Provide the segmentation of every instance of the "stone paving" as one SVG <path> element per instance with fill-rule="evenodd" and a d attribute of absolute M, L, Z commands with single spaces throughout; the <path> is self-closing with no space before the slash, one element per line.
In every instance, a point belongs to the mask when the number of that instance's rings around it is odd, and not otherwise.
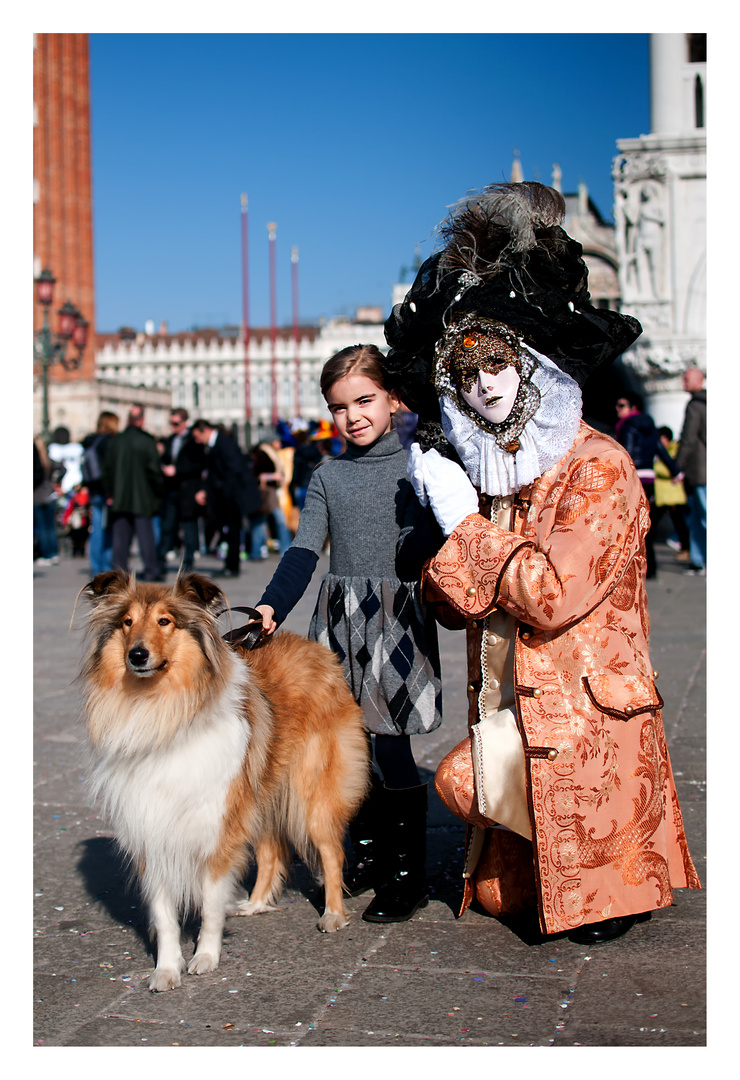
<path fill-rule="evenodd" d="M 705 891 L 676 891 L 673 904 L 613 943 L 587 950 L 563 937 L 541 938 L 534 924 L 507 925 L 473 909 L 457 920 L 464 825 L 445 810 L 430 785 L 427 862 L 432 900 L 410 922 L 378 927 L 360 919 L 369 895 L 349 900 L 350 927 L 329 936 L 316 931 L 318 891 L 299 862 L 277 911 L 252 918 L 228 918 L 221 966 L 209 975 L 184 977 L 181 989 L 154 995 L 146 987 L 154 963 L 136 890 L 128 884 L 108 828 L 85 796 L 78 694 L 73 684 L 82 649 L 82 610 L 68 630 L 77 593 L 89 578 L 86 561 L 65 556 L 57 566 L 34 570 L 34 949 L 33 1046 L 38 1047 L 508 1047 L 701 1047 L 705 1045 Z M 667 735 L 691 853 L 706 887 L 705 578 L 685 576 L 670 551 L 659 545 L 659 578 L 649 583 L 652 664 L 659 670 Z M 464 635 L 441 631 L 446 720 L 434 734 L 413 738 L 415 757 L 425 779 L 431 779 L 438 760 L 465 735 Z M 240 578 L 223 582 L 231 604 L 254 605 L 278 561 L 273 555 L 264 562 L 245 562 Z M 286 627 L 305 634 L 325 559 Z M 220 564 L 205 555 L 198 565 L 207 574 Z"/>

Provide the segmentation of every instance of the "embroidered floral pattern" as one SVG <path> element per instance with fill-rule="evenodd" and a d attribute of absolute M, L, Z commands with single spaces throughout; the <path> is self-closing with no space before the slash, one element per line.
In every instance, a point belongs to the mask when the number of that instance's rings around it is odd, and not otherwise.
<path fill-rule="evenodd" d="M 469 723 L 477 721 L 481 640 L 478 616 L 499 605 L 519 620 L 515 653 L 518 718 L 528 756 L 528 780 L 534 839 L 532 850 L 542 928 L 551 933 L 608 916 L 641 912 L 670 903 L 672 887 L 701 887 L 690 857 L 665 744 L 660 707 L 649 658 L 644 537 L 649 526 L 649 510 L 640 483 L 624 450 L 614 441 L 582 424 L 577 440 L 566 458 L 533 484 L 526 515 L 517 515 L 516 533 L 505 531 L 476 513 L 463 520 L 427 568 L 428 577 L 468 619 Z M 460 758 L 451 774 L 447 758 L 436 774 L 439 793 L 447 803 L 450 784 L 458 790 L 452 801 L 463 807 L 465 785 L 470 783 L 472 815 L 472 770 Z M 476 895 L 492 911 L 507 911 L 501 883 L 485 877 L 485 848 L 476 872 Z"/>

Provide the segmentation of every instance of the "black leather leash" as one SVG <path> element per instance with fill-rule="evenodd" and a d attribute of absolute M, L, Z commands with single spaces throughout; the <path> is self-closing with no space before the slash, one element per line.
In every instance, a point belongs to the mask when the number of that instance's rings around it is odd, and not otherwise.
<path fill-rule="evenodd" d="M 250 621 L 244 626 L 231 630 L 221 637 L 232 647 L 241 647 L 247 650 L 253 649 L 262 635 L 263 621 L 261 613 L 255 609 L 248 607 L 235 606 L 225 610 L 244 613 L 250 615 Z"/>

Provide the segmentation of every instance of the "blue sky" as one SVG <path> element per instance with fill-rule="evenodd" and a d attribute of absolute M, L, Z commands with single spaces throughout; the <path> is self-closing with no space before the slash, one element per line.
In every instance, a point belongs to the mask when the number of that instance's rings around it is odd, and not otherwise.
<path fill-rule="evenodd" d="M 165 320 L 171 330 L 239 322 L 242 314 L 240 195 L 249 197 L 250 323 L 270 324 L 268 221 L 276 222 L 277 320 L 282 325 L 292 321 L 290 248 L 299 248 L 299 309 L 302 322 L 345 313 L 367 303 L 389 311 L 392 285 L 417 256 L 425 259 L 434 249 L 432 232 L 447 206 L 471 189 L 509 177 L 515 149 L 527 178 L 550 183 L 553 163 L 560 164 L 564 192 L 574 191 L 583 179 L 603 216 L 612 216 L 611 168 L 618 140 L 649 132 L 648 35 L 643 33 L 447 34 L 153 34 L 90 34 L 97 327 L 103 332 Z"/>

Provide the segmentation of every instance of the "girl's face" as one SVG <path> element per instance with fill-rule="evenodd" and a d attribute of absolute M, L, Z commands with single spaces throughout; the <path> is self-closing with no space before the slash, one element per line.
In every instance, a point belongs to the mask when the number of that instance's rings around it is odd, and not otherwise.
<path fill-rule="evenodd" d="M 388 392 L 365 375 L 350 374 L 335 382 L 326 395 L 327 405 L 340 436 L 356 446 L 369 446 L 384 434 L 390 431 L 392 415 L 398 410 L 400 404 L 395 392 Z"/>
<path fill-rule="evenodd" d="M 520 384 L 520 376 L 514 364 L 496 365 L 492 373 L 479 368 L 476 378 L 464 380 L 460 392 L 465 401 L 481 416 L 491 423 L 498 424 L 507 419 L 513 407 Z"/>

